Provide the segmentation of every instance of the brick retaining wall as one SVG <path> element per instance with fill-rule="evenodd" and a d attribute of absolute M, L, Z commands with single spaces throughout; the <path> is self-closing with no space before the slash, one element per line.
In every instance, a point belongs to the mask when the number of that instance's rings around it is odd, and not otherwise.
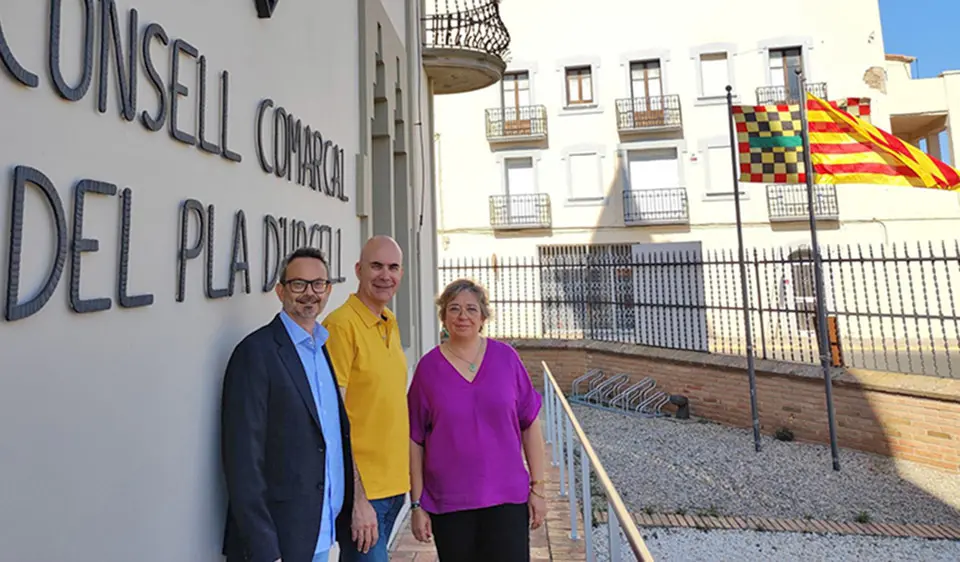
<path fill-rule="evenodd" d="M 960 380 L 852 369 L 834 370 L 834 400 L 839 446 L 915 461 L 952 472 L 960 472 Z M 740 427 L 751 427 L 748 381 L 745 358 L 593 341 L 518 340 L 509 342 L 516 347 L 538 386 L 542 386 L 541 361 L 546 361 L 563 389 L 569 393 L 573 379 L 590 369 L 601 368 L 606 374 L 627 373 L 637 380 L 650 375 L 664 391 L 689 397 L 692 415 Z M 823 379 L 818 366 L 759 360 L 756 365 L 758 402 L 762 432 L 770 435 L 782 427 L 790 428 L 798 440 L 829 443 Z"/>

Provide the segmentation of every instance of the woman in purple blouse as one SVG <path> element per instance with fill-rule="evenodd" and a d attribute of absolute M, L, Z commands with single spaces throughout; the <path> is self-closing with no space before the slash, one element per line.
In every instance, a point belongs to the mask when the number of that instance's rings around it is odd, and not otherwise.
<path fill-rule="evenodd" d="M 447 286 L 438 300 L 439 316 L 450 338 L 420 358 L 408 395 L 411 437 L 411 474 L 412 530 L 417 539 L 426 543 L 434 537 L 440 562 L 526 562 L 530 560 L 529 528 L 537 529 L 544 521 L 546 506 L 544 496 L 544 443 L 538 416 L 542 401 L 515 350 L 508 345 L 482 336 L 481 331 L 490 314 L 487 292 L 475 282 L 461 279 Z"/>

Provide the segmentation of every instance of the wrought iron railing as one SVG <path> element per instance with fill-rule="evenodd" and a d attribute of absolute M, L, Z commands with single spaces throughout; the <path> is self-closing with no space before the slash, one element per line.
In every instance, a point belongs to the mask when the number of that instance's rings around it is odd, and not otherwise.
<path fill-rule="evenodd" d="M 543 193 L 534 193 L 532 194 L 494 195 L 490 196 L 490 226 L 496 229 L 544 228 L 550 228 L 552 221 L 551 204 L 549 194 Z"/>
<path fill-rule="evenodd" d="M 628 548 L 637 562 L 652 562 L 653 558 L 647 547 L 631 515 L 609 477 L 575 415 L 561 388 L 546 363 L 540 362 L 543 368 L 546 423 L 545 440 L 551 445 L 553 465 L 559 467 L 560 477 L 560 495 L 568 498 L 571 531 L 570 535 L 573 540 L 580 540 L 577 521 L 579 510 L 582 517 L 586 561 L 598 560 L 596 542 L 606 542 L 604 559 L 618 562 L 623 559 L 621 553 L 624 546 Z M 592 504 L 594 492 L 591 488 L 592 476 L 596 476 L 605 503 L 606 513 L 606 536 L 598 541 L 600 534 L 594 535 L 593 523 L 595 511 Z M 580 467 L 580 478 L 576 478 L 575 465 L 578 458 Z M 577 479 L 581 488 L 578 502 Z"/>
<path fill-rule="evenodd" d="M 802 96 L 798 85 L 790 86 L 770 86 L 757 88 L 757 101 L 758 105 L 786 104 L 791 104 L 799 103 Z M 806 91 L 822 99 L 828 99 L 827 83 L 819 82 L 817 83 L 806 83 Z"/>
<path fill-rule="evenodd" d="M 542 105 L 494 108 L 485 110 L 486 126 L 486 133 L 488 141 L 507 141 L 521 139 L 541 139 L 547 137 L 547 114 L 546 107 Z"/>
<path fill-rule="evenodd" d="M 768 217 L 772 221 L 795 220 L 806 220 L 809 216 L 808 194 L 806 185 L 794 184 L 775 184 L 766 186 L 767 194 Z M 838 199 L 835 185 L 823 184 L 814 186 L 814 213 L 816 218 L 828 220 L 836 220 L 839 216 Z"/>
<path fill-rule="evenodd" d="M 481 52 L 501 58 L 505 56 L 510 44 L 510 35 L 500 16 L 499 9 L 499 0 L 433 0 L 433 11 L 428 10 L 423 18 L 425 35 L 424 48 L 462 49 Z"/>
<path fill-rule="evenodd" d="M 635 131 L 647 129 L 668 128 L 682 128 L 682 117 L 680 97 L 676 95 L 665 95 L 661 96 L 639 97 L 620 99 L 616 101 L 618 131 Z"/>
<path fill-rule="evenodd" d="M 623 207 L 624 223 L 629 224 L 681 224 L 689 222 L 688 196 L 685 188 L 661 188 L 659 189 L 646 189 L 624 190 L 623 195 Z"/>

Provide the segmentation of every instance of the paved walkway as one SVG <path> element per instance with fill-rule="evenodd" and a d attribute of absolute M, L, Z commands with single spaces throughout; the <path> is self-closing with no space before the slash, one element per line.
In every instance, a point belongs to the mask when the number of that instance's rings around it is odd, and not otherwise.
<path fill-rule="evenodd" d="M 582 537 L 582 518 L 578 516 L 578 531 L 582 540 L 576 541 L 570 539 L 570 523 L 568 499 L 559 497 L 559 469 L 550 465 L 551 450 L 549 444 L 546 450 L 548 474 L 546 489 L 548 512 L 545 525 L 531 532 L 531 562 L 585 562 L 585 552 Z M 397 562 L 437 562 L 435 547 L 432 543 L 425 544 L 417 541 L 410 532 L 409 517 L 403 523 L 401 532 L 396 539 L 390 555 L 390 560 Z"/>

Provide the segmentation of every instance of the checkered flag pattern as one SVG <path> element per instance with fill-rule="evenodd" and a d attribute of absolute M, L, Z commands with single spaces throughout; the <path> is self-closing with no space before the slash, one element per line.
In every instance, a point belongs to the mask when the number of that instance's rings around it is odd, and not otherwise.
<path fill-rule="evenodd" d="M 831 106 L 846 112 L 852 116 L 868 123 L 871 123 L 871 98 L 845 98 L 847 99 L 829 102 Z"/>
<path fill-rule="evenodd" d="M 734 106 L 733 110 L 737 136 L 740 172 L 740 183 L 767 183 L 796 184 L 805 182 L 801 130 L 801 118 L 799 105 L 770 105 L 768 106 Z"/>

